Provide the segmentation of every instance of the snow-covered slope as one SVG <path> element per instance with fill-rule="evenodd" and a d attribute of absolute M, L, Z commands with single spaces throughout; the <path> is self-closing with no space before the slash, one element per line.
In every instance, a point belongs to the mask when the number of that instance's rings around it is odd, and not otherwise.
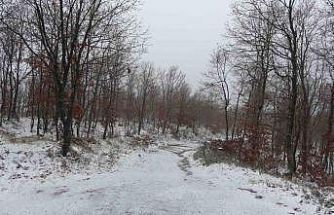
<path fill-rule="evenodd" d="M 68 172 L 64 174 L 59 171 L 52 172 L 46 177 L 33 177 L 38 171 L 28 171 L 24 173 L 27 177 L 20 178 L 10 177 L 15 172 L 20 172 L 25 170 L 10 168 L 2 169 L 0 184 L 0 214 L 20 215 L 25 214 L 121 214 L 203 214 L 207 215 L 226 214 L 230 215 L 293 214 L 325 214 L 324 210 L 318 206 L 317 202 L 311 200 L 306 201 L 301 187 L 280 179 L 267 175 L 262 175 L 250 170 L 224 164 L 214 165 L 205 168 L 192 159 L 192 154 L 198 145 L 190 142 L 165 141 L 160 143 L 160 147 L 154 147 L 150 149 L 134 151 L 127 155 L 122 156 L 116 166 L 107 171 L 97 170 Z M 42 156 L 38 158 L 46 163 L 47 156 L 42 153 L 46 146 L 41 143 L 25 148 L 17 144 L 1 144 L 2 149 L 6 148 L 9 152 L 5 164 L 21 160 L 20 156 L 12 156 L 18 148 L 22 151 L 28 151 L 34 148 L 32 157 Z M 41 164 L 32 162 L 26 162 L 21 165 L 37 170 Z"/>

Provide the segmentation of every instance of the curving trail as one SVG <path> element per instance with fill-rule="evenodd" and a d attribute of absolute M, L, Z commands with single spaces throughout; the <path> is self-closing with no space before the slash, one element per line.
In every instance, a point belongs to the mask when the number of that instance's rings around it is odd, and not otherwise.
<path fill-rule="evenodd" d="M 148 214 L 167 215 L 190 214 L 217 215 L 221 214 L 236 215 L 264 215 L 269 214 L 273 215 L 296 214 L 316 214 L 317 207 L 316 203 L 306 203 L 302 197 L 303 193 L 297 186 L 276 178 L 266 175 L 261 175 L 250 170 L 224 165 L 215 165 L 208 167 L 203 167 L 192 159 L 192 155 L 199 145 L 191 142 L 186 143 L 174 141 L 163 145 L 154 150 L 146 151 L 136 151 L 122 158 L 119 162 L 114 172 L 108 173 L 88 175 L 71 175 L 65 178 L 57 177 L 50 178 L 44 183 L 37 181 L 30 181 L 23 183 L 11 182 L 0 190 L 0 214 L 79 214 Z"/>

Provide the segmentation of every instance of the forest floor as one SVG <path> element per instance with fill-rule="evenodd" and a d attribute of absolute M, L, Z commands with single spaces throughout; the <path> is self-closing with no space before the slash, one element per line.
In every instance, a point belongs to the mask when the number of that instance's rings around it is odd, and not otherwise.
<path fill-rule="evenodd" d="M 76 214 L 80 215 L 91 214 L 139 214 L 160 215 L 195 214 L 216 215 L 220 214 L 235 215 L 244 215 L 325 214 L 331 214 L 331 206 L 334 210 L 331 191 L 325 194 L 304 185 L 299 185 L 286 180 L 229 164 L 213 164 L 209 166 L 203 166 L 199 160 L 195 160 L 193 155 L 202 144 L 196 141 L 185 140 L 159 139 L 153 144 L 147 147 L 133 147 L 128 139 L 119 139 L 111 142 L 105 141 L 99 141 L 90 147 L 76 146 L 79 156 L 73 155 L 71 159 L 65 159 L 57 155 L 58 145 L 46 138 L 28 137 L 13 138 L 3 134 L 1 138 L 0 149 L 0 214 L 20 215 L 51 214 Z"/>

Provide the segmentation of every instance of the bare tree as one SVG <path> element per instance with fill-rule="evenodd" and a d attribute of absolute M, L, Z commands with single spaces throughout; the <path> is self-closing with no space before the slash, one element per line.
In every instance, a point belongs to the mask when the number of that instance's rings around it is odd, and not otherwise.
<path fill-rule="evenodd" d="M 221 100 L 223 103 L 224 112 L 225 128 L 225 136 L 226 140 L 229 140 L 229 119 L 230 95 L 230 91 L 228 81 L 228 70 L 227 66 L 228 58 L 228 51 L 222 47 L 218 47 L 218 49 L 213 52 L 210 63 L 212 68 L 211 69 L 206 75 L 209 79 L 207 84 L 206 85 L 215 89 L 218 90 Z"/>
<path fill-rule="evenodd" d="M 165 134 L 167 129 L 172 121 L 173 117 L 175 114 L 175 110 L 176 98 L 175 100 L 176 93 L 180 88 L 185 79 L 185 75 L 180 71 L 178 67 L 174 66 L 171 66 L 167 72 L 162 72 L 160 76 L 161 78 L 160 82 L 161 80 L 160 86 L 161 84 L 162 98 L 162 109 L 163 114 L 162 121 L 162 133 Z"/>
<path fill-rule="evenodd" d="M 89 41 L 93 42 L 95 48 L 99 48 L 99 41 L 103 41 L 113 39 L 109 36 L 115 27 L 126 23 L 126 19 L 123 15 L 133 10 L 137 4 L 136 0 L 130 1 L 126 0 L 104 1 L 99 0 L 87 1 L 76 1 L 66 0 L 52 1 L 23 0 L 14 2 L 8 1 L 4 1 L 1 8 L 1 24 L 19 37 L 32 54 L 40 59 L 47 69 L 51 72 L 55 89 L 56 103 L 56 119 L 60 118 L 62 125 L 64 144 L 61 152 L 65 156 L 68 152 L 72 136 L 73 112 L 76 104 L 80 82 L 83 75 L 83 71 L 82 66 L 85 61 L 85 53 L 87 53 L 89 48 Z M 11 23 L 21 23 L 22 27 L 20 31 L 13 27 Z M 41 50 L 36 50 L 37 46 L 41 46 Z M 19 7 L 20 14 L 15 13 Z"/>
<path fill-rule="evenodd" d="M 151 90 L 152 90 L 154 78 L 154 70 L 155 72 L 153 65 L 149 63 L 145 63 L 142 65 L 141 72 L 138 78 L 139 78 L 138 83 L 138 95 L 140 99 L 139 108 L 138 127 L 138 131 L 137 132 L 139 136 L 143 127 L 144 121 L 146 114 L 148 95 L 149 95 Z"/>

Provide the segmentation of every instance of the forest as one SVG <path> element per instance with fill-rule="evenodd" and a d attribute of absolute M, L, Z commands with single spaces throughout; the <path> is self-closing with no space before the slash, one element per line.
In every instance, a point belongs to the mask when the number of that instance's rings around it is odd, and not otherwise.
<path fill-rule="evenodd" d="M 70 159 L 72 148 L 78 141 L 111 141 L 124 136 L 144 139 L 149 136 L 172 137 L 174 141 L 186 141 L 195 137 L 217 156 L 228 157 L 243 167 L 250 168 L 291 180 L 297 178 L 303 182 L 313 182 L 322 187 L 334 186 L 334 2 L 330 0 L 243 0 L 233 1 L 231 8 L 231 21 L 225 24 L 226 31 L 212 53 L 206 71 L 202 71 L 202 80 L 199 87 L 192 86 L 181 67 L 177 65 L 161 67 L 153 62 L 144 60 L 142 56 L 149 51 L 150 31 L 136 15 L 143 2 L 138 0 L 1 0 L 0 5 L 0 122 L 1 133 L 11 123 L 29 122 L 27 130 L 34 136 L 41 138 L 51 136 L 56 144 L 60 144 L 59 152 L 65 160 Z M 176 154 L 183 159 L 187 150 Z M 190 168 L 191 164 L 186 163 L 184 168 Z M 177 212 L 168 214 L 183 214 Z"/>
<path fill-rule="evenodd" d="M 135 0 L 126 0 L 107 3 L 103 1 L 64 1 L 62 6 L 55 1 L 20 1 L 3 3 L 1 25 L 1 90 L 0 125 L 5 121 L 18 120 L 22 117 L 29 117 L 31 121 L 31 130 L 36 129 L 36 135 L 42 135 L 49 132 L 51 128 L 56 128 L 57 139 L 64 139 L 63 156 L 67 154 L 72 137 L 83 137 L 88 138 L 94 135 L 94 130 L 99 123 L 104 128 L 103 139 L 114 136 L 114 129 L 117 123 L 122 123 L 129 128 L 130 133 L 140 133 L 142 128 L 147 124 L 163 133 L 171 127 L 174 133 L 178 134 L 180 126 L 189 126 L 195 133 L 197 128 L 203 126 L 219 129 L 219 120 L 210 119 L 218 115 L 219 109 L 207 96 L 199 92 L 193 94 L 189 85 L 185 80 L 185 76 L 177 66 L 159 69 L 149 62 L 141 62 L 139 58 L 144 51 L 147 38 L 147 33 L 133 15 L 139 2 Z"/>
<path fill-rule="evenodd" d="M 214 88 L 221 99 L 225 117 L 225 140 L 234 144 L 234 149 L 241 152 L 238 156 L 246 162 L 268 169 L 275 169 L 286 166 L 288 175 L 298 174 L 326 184 L 332 183 L 333 167 L 333 121 L 334 113 L 333 50 L 333 15 L 334 3 L 330 1 L 300 1 L 296 0 L 286 1 L 250 1 L 246 0 L 235 3 L 233 7 L 233 19 L 228 29 L 227 42 L 221 45 L 213 52 L 211 63 L 212 69 L 207 74 L 210 81 L 207 86 Z M 241 137 L 240 141 L 234 138 Z"/>

